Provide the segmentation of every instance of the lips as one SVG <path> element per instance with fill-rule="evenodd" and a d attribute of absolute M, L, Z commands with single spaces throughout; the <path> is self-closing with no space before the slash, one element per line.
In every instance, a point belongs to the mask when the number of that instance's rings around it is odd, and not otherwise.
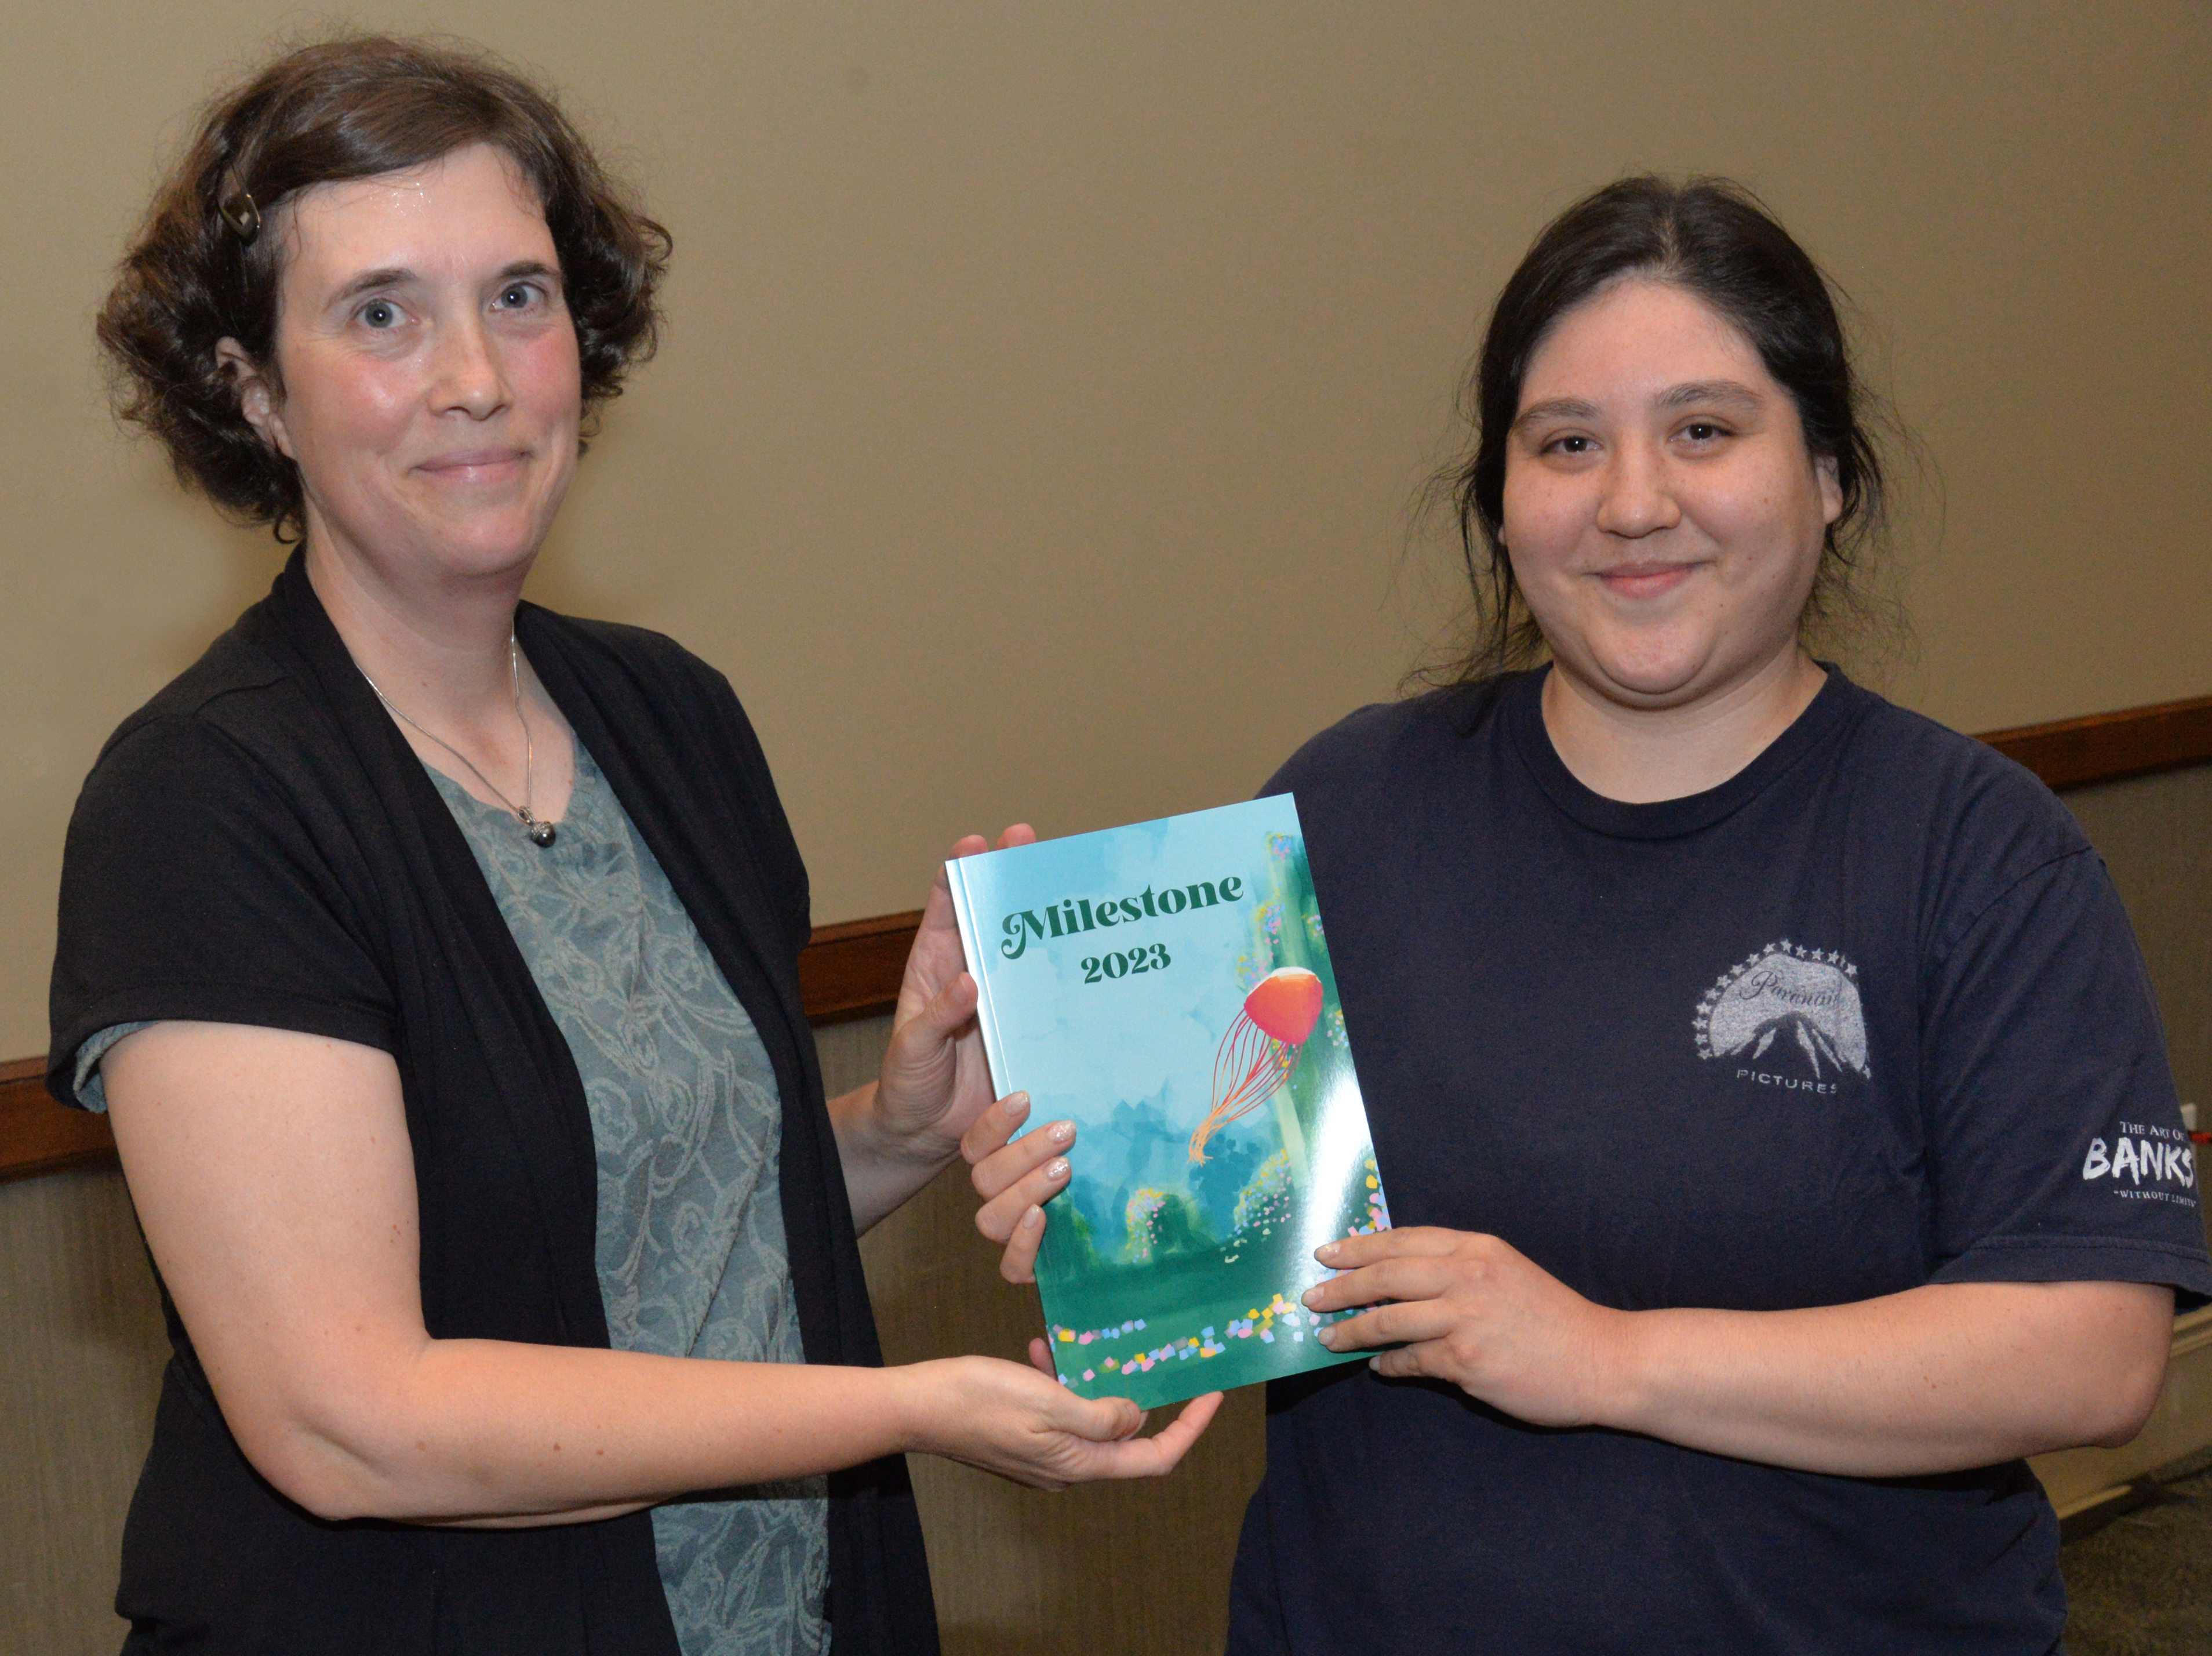
<path fill-rule="evenodd" d="M 488 480 L 506 475 L 520 468 L 527 458 L 527 452 L 509 447 L 470 449 L 441 454 L 418 463 L 415 469 L 436 479 L 454 481 Z"/>
<path fill-rule="evenodd" d="M 1641 562 L 1620 565 L 1598 572 L 1598 579 L 1615 595 L 1632 599 L 1656 597 L 1671 592 L 1686 581 L 1697 566 L 1691 563 Z"/>

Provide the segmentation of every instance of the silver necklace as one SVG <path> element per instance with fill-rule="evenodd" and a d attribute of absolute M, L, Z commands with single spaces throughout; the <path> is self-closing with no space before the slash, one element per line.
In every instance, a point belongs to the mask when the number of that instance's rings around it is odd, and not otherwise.
<path fill-rule="evenodd" d="M 534 758 L 532 733 L 523 709 L 520 687 L 518 644 L 511 630 L 509 642 L 510 679 L 514 708 L 524 732 L 526 742 L 525 801 L 519 806 L 511 801 L 465 754 L 419 723 L 394 704 L 364 670 L 362 676 L 386 710 L 460 761 L 506 808 L 516 813 L 529 839 L 539 848 L 550 848 L 556 841 L 556 824 L 538 818 L 532 808 Z"/>

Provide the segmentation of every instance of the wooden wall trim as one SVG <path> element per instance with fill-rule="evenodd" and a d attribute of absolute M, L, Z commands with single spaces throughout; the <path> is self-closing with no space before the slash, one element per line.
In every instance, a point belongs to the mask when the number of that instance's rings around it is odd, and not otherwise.
<path fill-rule="evenodd" d="M 816 928 L 799 964 L 807 1017 L 817 1026 L 881 1014 L 893 1010 L 905 960 L 922 913 L 914 910 Z M 81 1167 L 112 1166 L 117 1159 L 106 1117 L 60 1105 L 45 1091 L 43 1056 L 0 1062 L 0 1183 Z"/>
<path fill-rule="evenodd" d="M 41 1056 L 0 1064 L 0 1182 L 83 1166 L 112 1165 L 116 1158 L 106 1117 L 58 1105 L 46 1093 L 43 1083 L 45 1060 Z"/>
<path fill-rule="evenodd" d="M 2066 790 L 2212 761 L 2212 696 L 1985 734 L 1983 740 L 2032 770 L 2053 789 Z M 876 1015 L 893 1009 L 905 958 L 921 916 L 919 910 L 817 927 L 799 961 L 807 1015 L 817 1026 Z M 49 1099 L 43 1087 L 44 1059 L 32 1058 L 0 1064 L 0 1182 L 76 1167 L 112 1166 L 115 1152 L 105 1118 L 61 1106 Z"/>
<path fill-rule="evenodd" d="M 2212 697 L 2205 697 L 1990 733 L 1980 738 L 2034 772 L 2052 789 L 2064 790 L 2212 761 Z"/>
<path fill-rule="evenodd" d="M 905 961 L 919 927 L 922 911 L 914 910 L 816 928 L 799 961 L 801 986 L 808 1019 L 817 1026 L 889 1013 L 895 1006 Z"/>

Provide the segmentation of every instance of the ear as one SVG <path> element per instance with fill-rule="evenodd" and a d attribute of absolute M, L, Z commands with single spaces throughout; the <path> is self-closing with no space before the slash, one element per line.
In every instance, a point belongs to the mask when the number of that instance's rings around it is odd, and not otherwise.
<path fill-rule="evenodd" d="M 1842 514 L 1843 498 L 1838 475 L 1838 463 L 1833 456 L 1823 456 L 1815 458 L 1814 469 L 1822 505 L 1824 524 L 1833 525 Z"/>
<path fill-rule="evenodd" d="M 288 458 L 295 458 L 282 416 L 282 403 L 269 376 L 252 359 L 234 338 L 225 336 L 216 343 L 217 364 L 224 371 L 238 397 L 241 412 L 265 443 Z"/>

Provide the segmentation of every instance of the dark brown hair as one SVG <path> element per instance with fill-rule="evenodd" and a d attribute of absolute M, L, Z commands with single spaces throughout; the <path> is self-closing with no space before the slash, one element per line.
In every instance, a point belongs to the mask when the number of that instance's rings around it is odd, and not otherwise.
<path fill-rule="evenodd" d="M 653 295 L 672 248 L 668 232 L 639 210 L 547 94 L 475 48 L 377 36 L 347 36 L 290 52 L 210 104 L 186 153 L 158 192 L 98 318 L 97 335 L 113 367 L 116 411 L 161 439 L 179 478 L 241 521 L 270 524 L 281 541 L 302 531 L 302 490 L 296 467 L 247 424 L 230 374 L 217 362 L 216 342 L 228 336 L 272 379 L 281 253 L 276 213 L 303 189 L 416 167 L 477 142 L 503 149 L 535 191 L 551 234 L 580 348 L 583 401 L 588 413 L 619 393 L 627 368 L 653 353 L 660 321 Z"/>
<path fill-rule="evenodd" d="M 1542 636 L 1519 592 L 1502 535 L 1507 444 L 1530 360 L 1560 317 L 1617 277 L 1639 273 L 1698 295 L 1742 332 L 1796 408 L 1810 455 L 1833 464 L 1844 509 L 1829 528 L 1807 615 L 1815 619 L 1885 606 L 1853 586 L 1885 523 L 1889 489 L 1875 430 L 1890 421 L 1855 372 L 1830 281 L 1748 190 L 1726 179 L 1696 177 L 1680 184 L 1645 174 L 1620 180 L 1575 202 L 1543 229 L 1498 295 L 1461 401 L 1474 437 L 1470 453 L 1437 478 L 1434 491 L 1451 502 L 1474 605 L 1473 639 L 1440 679 L 1467 684 L 1536 662 L 1545 654 Z"/>

